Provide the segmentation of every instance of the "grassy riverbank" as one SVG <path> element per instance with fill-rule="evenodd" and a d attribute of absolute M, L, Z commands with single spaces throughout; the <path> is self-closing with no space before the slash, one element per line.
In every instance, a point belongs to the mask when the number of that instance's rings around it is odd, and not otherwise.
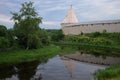
<path fill-rule="evenodd" d="M 40 49 L 26 50 L 18 50 L 7 52 L 2 52 L 0 55 L 0 64 L 13 64 L 17 63 L 30 61 L 37 60 L 43 61 L 58 54 L 60 51 L 61 50 L 60 47 L 56 46 L 47 46 L 49 47 L 40 48 Z"/>
<path fill-rule="evenodd" d="M 6 52 L 1 52 L 0 55 L 0 64 L 6 64 L 4 65 L 9 64 L 11 65 L 12 64 L 24 62 L 34 61 L 35 60 L 44 61 L 56 55 L 62 55 L 66 54 L 73 53 L 77 50 L 76 48 L 68 47 L 66 47 L 62 49 L 61 47 L 53 45 L 49 46 L 43 48 L 30 50 L 22 50 L 24 49 L 17 50 Z"/>
<path fill-rule="evenodd" d="M 92 47 L 99 48 L 110 49 L 120 51 L 120 40 L 119 42 L 120 38 L 120 33 L 110 33 L 102 32 L 104 33 L 97 32 L 96 32 L 89 34 L 75 35 L 67 35 L 64 37 L 64 41 L 61 42 L 60 45 L 75 46 L 79 47 L 80 46 L 81 47 L 82 46 L 90 48 Z M 55 43 L 58 44 L 60 43 Z"/>
<path fill-rule="evenodd" d="M 97 76 L 99 80 L 120 80 L 120 64 L 118 65 L 112 66 L 104 70 L 99 71 L 96 75 Z"/>
<path fill-rule="evenodd" d="M 76 47 L 80 48 L 78 47 L 90 48 L 88 49 L 92 48 L 103 49 L 110 49 L 120 51 L 120 46 L 118 45 L 110 45 L 98 44 L 100 45 L 90 43 L 86 43 L 76 42 L 69 42 L 64 41 L 60 42 L 53 42 L 53 44 L 65 47 L 70 47 L 68 46 Z"/>

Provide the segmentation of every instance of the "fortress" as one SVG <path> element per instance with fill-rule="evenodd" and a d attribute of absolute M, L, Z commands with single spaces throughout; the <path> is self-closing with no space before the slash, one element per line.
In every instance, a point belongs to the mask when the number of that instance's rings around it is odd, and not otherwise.
<path fill-rule="evenodd" d="M 73 6 L 71 6 L 64 20 L 61 24 L 63 32 L 65 35 L 78 35 L 82 33 L 88 33 L 97 32 L 101 32 L 105 31 L 111 33 L 116 32 L 120 32 L 120 20 L 116 20 L 102 21 L 87 22 L 85 22 L 79 23 L 77 18 L 72 7 Z"/>

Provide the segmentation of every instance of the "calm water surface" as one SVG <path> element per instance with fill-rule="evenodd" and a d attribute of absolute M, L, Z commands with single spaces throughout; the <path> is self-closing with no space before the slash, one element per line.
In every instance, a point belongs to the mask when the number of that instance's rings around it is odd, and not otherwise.
<path fill-rule="evenodd" d="M 0 80 L 94 80 L 94 72 L 100 69 L 105 69 L 107 66 L 100 65 L 88 63 L 80 62 L 65 58 L 61 58 L 60 56 L 56 56 L 50 59 L 45 63 L 41 63 L 37 61 L 27 63 L 23 63 L 7 67 L 1 68 L 0 71 Z"/>

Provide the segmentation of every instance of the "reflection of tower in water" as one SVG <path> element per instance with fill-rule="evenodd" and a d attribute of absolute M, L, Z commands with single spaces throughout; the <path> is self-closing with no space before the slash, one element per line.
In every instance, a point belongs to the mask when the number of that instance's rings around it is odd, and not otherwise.
<path fill-rule="evenodd" d="M 68 58 L 62 57 L 61 60 L 63 61 L 66 68 L 68 72 L 68 75 L 69 73 L 71 78 L 75 70 L 77 62 L 73 60 Z"/>

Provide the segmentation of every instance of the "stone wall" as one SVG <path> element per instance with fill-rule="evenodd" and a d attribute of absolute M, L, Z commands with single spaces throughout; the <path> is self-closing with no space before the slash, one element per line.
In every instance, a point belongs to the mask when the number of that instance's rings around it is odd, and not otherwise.
<path fill-rule="evenodd" d="M 80 25 L 76 24 L 68 24 L 70 23 L 65 24 L 61 24 L 63 32 L 65 35 L 70 35 L 68 34 L 77 35 L 82 33 L 80 32 L 85 33 L 99 32 L 103 32 L 105 30 L 108 32 L 112 33 L 115 32 L 120 32 L 120 22 L 116 22 L 118 23 L 101 23 L 87 24 L 78 24 Z"/>

